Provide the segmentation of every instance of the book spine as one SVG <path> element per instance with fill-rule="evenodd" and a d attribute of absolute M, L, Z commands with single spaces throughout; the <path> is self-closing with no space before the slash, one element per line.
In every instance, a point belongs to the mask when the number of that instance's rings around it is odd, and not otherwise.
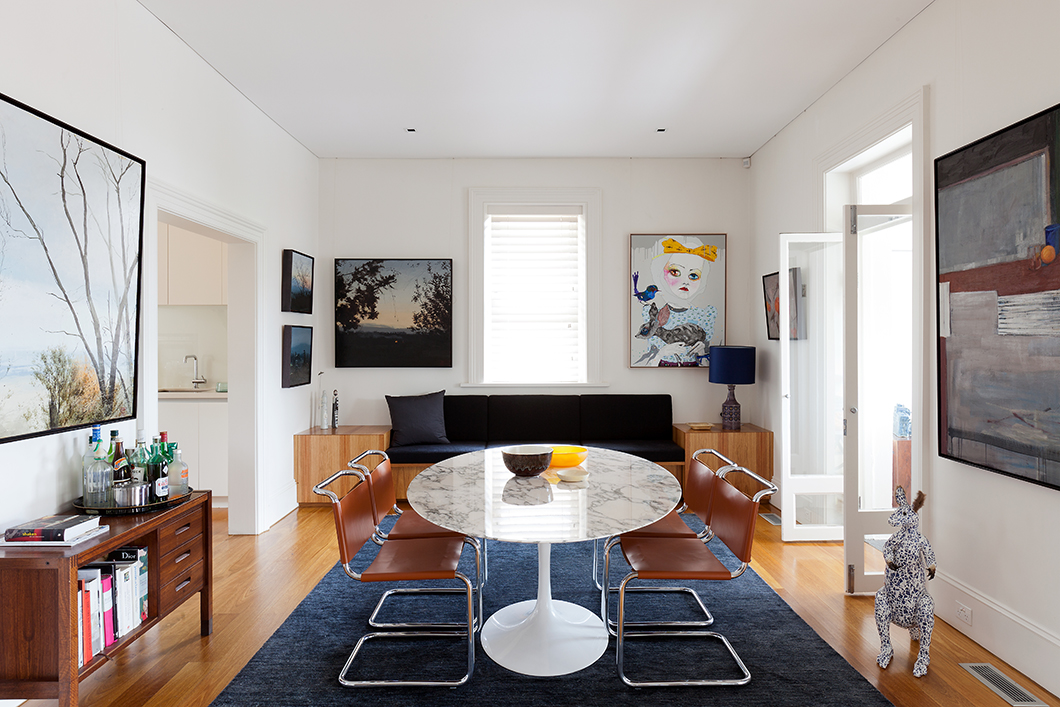
<path fill-rule="evenodd" d="M 65 540 L 65 534 L 66 530 L 62 528 L 53 528 L 19 529 L 7 529 L 5 532 L 5 541 L 11 542 L 24 541 L 61 541 Z"/>
<path fill-rule="evenodd" d="M 82 612 L 83 610 L 82 620 L 84 632 L 83 637 L 83 645 L 82 649 L 84 656 L 84 662 L 89 662 L 93 655 L 93 637 L 92 633 L 93 621 L 93 615 L 91 597 L 92 593 L 88 581 L 84 580 L 79 580 L 79 584 L 81 588 Z"/>
<path fill-rule="evenodd" d="M 111 645 L 116 641 L 115 634 L 113 589 L 113 579 L 111 575 L 103 575 L 101 583 L 102 596 L 103 616 L 104 648 Z"/>
<path fill-rule="evenodd" d="M 78 580 L 77 587 L 77 606 L 78 628 L 77 640 L 78 654 L 78 668 L 84 667 L 85 659 L 85 645 L 84 641 L 85 637 L 84 610 L 85 603 L 84 590 L 84 580 Z"/>

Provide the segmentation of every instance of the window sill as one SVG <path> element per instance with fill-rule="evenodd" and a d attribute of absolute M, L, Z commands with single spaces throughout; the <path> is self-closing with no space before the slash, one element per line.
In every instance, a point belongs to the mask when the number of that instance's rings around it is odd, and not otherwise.
<path fill-rule="evenodd" d="M 605 388 L 611 385 L 605 382 L 591 382 L 589 383 L 461 383 L 458 387 L 465 388 L 536 388 L 540 389 L 549 388 Z"/>

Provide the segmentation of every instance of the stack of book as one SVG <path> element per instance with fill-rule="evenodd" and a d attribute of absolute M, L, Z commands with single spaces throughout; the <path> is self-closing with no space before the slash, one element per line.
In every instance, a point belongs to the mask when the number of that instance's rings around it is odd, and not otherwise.
<path fill-rule="evenodd" d="M 91 661 L 93 657 L 136 629 L 148 616 L 148 588 L 147 547 L 130 546 L 115 549 L 103 560 L 85 565 L 78 570 L 79 638 L 79 667 Z"/>
<path fill-rule="evenodd" d="M 71 545 L 76 544 L 107 531 L 107 525 L 100 525 L 99 515 L 49 515 L 5 529 L 4 544 Z"/>

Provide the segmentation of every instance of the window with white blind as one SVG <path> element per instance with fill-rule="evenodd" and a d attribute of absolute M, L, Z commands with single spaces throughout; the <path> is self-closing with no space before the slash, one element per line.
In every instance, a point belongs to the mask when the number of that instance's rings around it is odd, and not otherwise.
<path fill-rule="evenodd" d="M 582 385 L 593 382 L 596 372 L 590 298 L 592 232 L 598 228 L 599 190 L 507 190 L 473 189 L 471 195 L 471 382 L 489 385 Z"/>

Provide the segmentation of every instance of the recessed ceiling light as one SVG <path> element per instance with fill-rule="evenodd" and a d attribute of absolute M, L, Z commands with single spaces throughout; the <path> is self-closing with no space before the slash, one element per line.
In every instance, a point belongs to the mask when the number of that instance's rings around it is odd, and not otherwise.
<path fill-rule="evenodd" d="M 656 132 L 661 133 L 666 132 L 666 128 L 658 128 Z"/>
<path fill-rule="evenodd" d="M 411 133 L 417 132 L 416 131 L 416 129 L 414 128 L 406 128 L 406 132 Z"/>

